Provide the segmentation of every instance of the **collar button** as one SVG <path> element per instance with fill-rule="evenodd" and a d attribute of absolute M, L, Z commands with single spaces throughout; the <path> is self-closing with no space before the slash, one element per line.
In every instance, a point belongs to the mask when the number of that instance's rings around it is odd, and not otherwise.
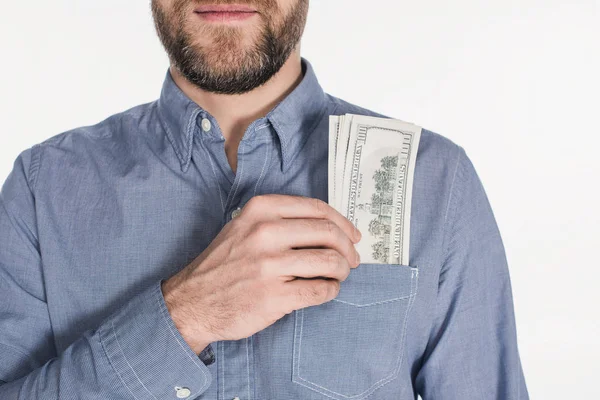
<path fill-rule="evenodd" d="M 202 129 L 206 132 L 210 131 L 211 127 L 211 123 L 209 119 L 205 118 L 203 118 L 201 122 Z"/>
<path fill-rule="evenodd" d="M 191 394 L 191 392 L 189 388 L 185 387 L 180 387 L 176 386 L 175 389 L 177 398 L 183 399 L 188 398 Z"/>

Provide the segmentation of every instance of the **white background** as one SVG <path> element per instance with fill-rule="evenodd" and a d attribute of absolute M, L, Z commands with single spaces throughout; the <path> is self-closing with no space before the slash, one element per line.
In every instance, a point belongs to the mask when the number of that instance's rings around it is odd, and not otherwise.
<path fill-rule="evenodd" d="M 519 347 L 531 399 L 559 399 L 600 398 L 598 380 L 600 348 L 598 248 L 600 235 L 599 154 L 600 146 L 599 55 L 600 22 L 597 4 L 591 0 L 506 0 L 404 1 L 312 0 L 301 52 L 311 62 L 324 89 L 333 95 L 393 117 L 409 121 L 446 136 L 465 148 L 484 184 L 503 237 L 510 268 L 516 312 Z M 158 98 L 168 61 L 154 31 L 148 1 L 121 1 L 32 0 L 3 2 L 0 23 L 3 56 L 0 65 L 0 182 L 5 180 L 19 151 L 73 127 L 94 124 L 116 112 Z"/>

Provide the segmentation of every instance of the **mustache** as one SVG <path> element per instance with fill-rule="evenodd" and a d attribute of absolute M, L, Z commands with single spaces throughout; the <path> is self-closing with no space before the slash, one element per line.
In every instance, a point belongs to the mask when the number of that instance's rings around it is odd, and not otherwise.
<path fill-rule="evenodd" d="M 259 12 L 266 11 L 270 11 L 272 12 L 278 9 L 278 5 L 276 0 L 176 0 L 174 4 L 174 10 L 181 11 L 188 8 L 194 9 L 196 7 L 210 5 L 231 5 L 236 4 L 249 6 L 255 8 Z"/>

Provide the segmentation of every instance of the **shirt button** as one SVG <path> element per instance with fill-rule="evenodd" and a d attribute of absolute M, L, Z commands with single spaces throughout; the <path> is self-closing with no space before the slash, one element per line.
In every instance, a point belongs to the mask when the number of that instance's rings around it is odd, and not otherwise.
<path fill-rule="evenodd" d="M 187 398 L 191 395 L 191 391 L 186 387 L 175 387 L 176 393 L 177 398 L 183 399 Z"/>
<path fill-rule="evenodd" d="M 241 212 L 241 208 L 239 206 L 238 208 L 232 211 L 231 216 L 232 219 L 238 216 Z"/>
<path fill-rule="evenodd" d="M 240 398 L 236 396 L 233 400 L 240 400 Z"/>
<path fill-rule="evenodd" d="M 203 118 L 201 122 L 202 129 L 206 132 L 208 132 L 211 128 L 211 123 L 209 119 L 205 118 Z"/>

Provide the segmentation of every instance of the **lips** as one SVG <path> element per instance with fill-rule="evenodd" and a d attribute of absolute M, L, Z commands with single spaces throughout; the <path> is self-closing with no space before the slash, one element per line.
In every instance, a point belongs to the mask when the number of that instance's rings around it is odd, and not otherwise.
<path fill-rule="evenodd" d="M 256 9 L 246 5 L 240 5 L 235 4 L 231 5 L 206 5 L 197 7 L 193 12 L 200 13 L 252 13 L 257 11 Z"/>

